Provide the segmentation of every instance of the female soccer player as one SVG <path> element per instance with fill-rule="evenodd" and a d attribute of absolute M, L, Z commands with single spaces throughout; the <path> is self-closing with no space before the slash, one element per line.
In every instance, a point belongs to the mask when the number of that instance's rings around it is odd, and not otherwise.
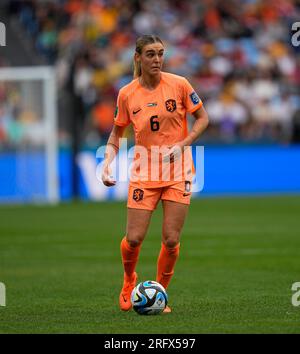
<path fill-rule="evenodd" d="M 137 282 L 137 275 L 135 271 L 141 246 L 146 234 L 152 213 L 161 199 L 163 211 L 162 243 L 157 262 L 157 270 L 156 281 L 167 288 L 174 273 L 175 264 L 179 254 L 181 232 L 187 213 L 190 202 L 193 167 L 191 155 L 185 153 L 185 147 L 190 146 L 208 126 L 208 117 L 201 100 L 188 81 L 183 77 L 162 71 L 164 52 L 164 45 L 159 37 L 151 35 L 145 35 L 137 39 L 134 57 L 134 79 L 119 91 L 113 129 L 108 140 L 102 174 L 102 181 L 107 187 L 115 185 L 116 181 L 112 178 L 110 165 L 119 150 L 119 140 L 122 136 L 126 126 L 132 123 L 135 134 L 135 147 L 142 156 L 144 151 L 149 153 L 139 165 L 131 177 L 128 191 L 127 214 L 127 228 L 125 237 L 121 240 L 121 253 L 124 270 L 123 286 L 119 298 L 120 310 L 127 311 L 131 309 L 130 295 Z M 191 113 L 195 119 L 192 129 L 188 133 L 186 117 L 187 112 Z M 166 166 L 173 167 L 173 172 L 166 173 L 165 162 L 170 162 Z M 171 308 L 167 306 L 164 312 L 171 312 Z M 183 165 L 184 171 L 177 172 Z M 157 150 L 164 146 L 167 150 Z M 134 178 L 139 174 L 140 179 Z M 136 155 L 135 162 L 139 162 Z"/>

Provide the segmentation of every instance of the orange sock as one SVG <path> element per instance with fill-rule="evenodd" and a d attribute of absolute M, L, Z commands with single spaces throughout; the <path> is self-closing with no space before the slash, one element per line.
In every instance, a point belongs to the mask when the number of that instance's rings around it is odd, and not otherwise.
<path fill-rule="evenodd" d="M 180 244 L 178 244 L 173 248 L 167 248 L 163 242 L 161 248 L 157 263 L 157 274 L 156 281 L 160 283 L 166 289 L 168 286 L 174 273 L 175 264 L 177 259 L 179 255 L 179 252 Z"/>
<path fill-rule="evenodd" d="M 136 247 L 131 247 L 129 243 L 127 242 L 126 237 L 124 237 L 121 242 L 120 249 L 121 247 L 121 252 L 123 267 L 124 267 L 125 279 L 127 278 L 130 279 L 134 273 L 138 258 L 141 245 L 140 245 Z"/>

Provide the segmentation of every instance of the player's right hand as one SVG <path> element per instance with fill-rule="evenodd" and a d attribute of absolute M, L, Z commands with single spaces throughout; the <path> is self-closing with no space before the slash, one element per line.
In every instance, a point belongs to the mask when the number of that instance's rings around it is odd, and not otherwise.
<path fill-rule="evenodd" d="M 103 184 L 108 187 L 114 186 L 116 183 L 116 182 L 113 177 L 111 169 L 108 164 L 105 164 L 103 165 L 102 176 L 101 176 Z"/>

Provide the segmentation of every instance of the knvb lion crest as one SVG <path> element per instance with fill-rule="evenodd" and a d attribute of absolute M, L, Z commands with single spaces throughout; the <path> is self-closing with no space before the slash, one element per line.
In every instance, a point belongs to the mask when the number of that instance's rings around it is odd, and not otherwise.
<path fill-rule="evenodd" d="M 145 192 L 141 189 L 134 189 L 133 194 L 133 199 L 137 202 L 143 199 L 144 193 Z"/>
<path fill-rule="evenodd" d="M 168 99 L 165 103 L 167 111 L 172 112 L 174 112 L 176 109 L 176 101 L 173 99 Z"/>

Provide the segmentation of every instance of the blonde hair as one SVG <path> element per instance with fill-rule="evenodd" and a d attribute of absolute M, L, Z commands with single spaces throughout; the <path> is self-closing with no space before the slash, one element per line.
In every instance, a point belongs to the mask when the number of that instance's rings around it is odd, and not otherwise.
<path fill-rule="evenodd" d="M 143 47 L 149 44 L 151 44 L 159 42 L 159 43 L 163 44 L 162 40 L 157 36 L 153 35 L 144 35 L 140 37 L 139 37 L 136 42 L 136 47 L 135 52 L 139 54 L 142 54 Z M 134 78 L 139 78 L 137 77 L 141 76 L 141 65 L 139 61 L 137 61 L 134 57 L 134 75 L 133 73 Z"/>

